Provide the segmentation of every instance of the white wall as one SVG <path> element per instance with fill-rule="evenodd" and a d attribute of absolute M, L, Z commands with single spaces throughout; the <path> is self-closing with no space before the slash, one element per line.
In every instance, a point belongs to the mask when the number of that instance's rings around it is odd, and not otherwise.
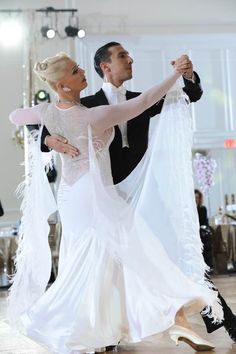
<path fill-rule="evenodd" d="M 77 1 L 67 0 L 50 1 L 40 0 L 35 2 L 28 0 L 16 1 L 0 0 L 0 9 L 19 8 L 25 9 L 52 6 L 56 8 L 73 7 L 78 8 L 80 17 L 80 26 L 85 27 L 89 35 L 97 34 L 97 43 L 104 41 L 104 35 L 117 36 L 135 35 L 138 40 L 140 34 L 153 35 L 163 33 L 199 33 L 236 32 L 236 22 L 235 18 L 236 8 L 235 0 L 191 0 L 148 0 L 144 2 L 133 0 L 126 1 L 104 0 Z M 13 128 L 8 119 L 9 112 L 22 105 L 22 97 L 25 75 L 22 69 L 22 65 L 27 62 L 25 55 L 24 43 L 20 43 L 17 48 L 5 48 L 0 45 L 0 53 L 1 59 L 0 63 L 1 91 L 0 101 L 1 105 L 0 152 L 1 177 L 0 182 L 0 197 L 6 210 L 10 212 L 1 220 L 17 219 L 18 215 L 19 202 L 14 195 L 15 188 L 22 179 L 24 169 L 20 164 L 23 160 L 23 150 L 16 146 L 12 140 Z M 52 41 L 42 40 L 38 31 L 37 42 L 35 48 L 35 58 L 41 59 L 62 50 L 74 55 L 74 41 L 68 39 L 64 40 L 56 39 Z M 42 24 L 40 18 L 34 23 L 35 30 L 39 31 Z M 62 32 L 67 20 L 60 19 L 59 24 Z M 43 84 L 36 83 L 36 88 L 43 87 Z M 32 27 L 27 32 L 35 31 Z M 3 19 L 0 15 L 0 24 Z"/>
<path fill-rule="evenodd" d="M 144 1 L 130 0 L 87 0 L 53 0 L 49 1 L 45 0 L 39 0 L 35 1 L 29 0 L 10 0 L 0 0 L 0 8 L 38 8 L 50 6 L 57 8 L 72 7 L 78 9 L 81 20 L 81 25 L 86 27 L 90 34 L 97 34 L 101 33 L 112 34 L 120 34 L 122 29 L 126 34 L 159 33 L 172 33 L 177 31 L 182 33 L 205 32 L 235 32 L 236 28 L 235 17 L 235 11 L 236 7 L 235 0 L 148 0 Z"/>

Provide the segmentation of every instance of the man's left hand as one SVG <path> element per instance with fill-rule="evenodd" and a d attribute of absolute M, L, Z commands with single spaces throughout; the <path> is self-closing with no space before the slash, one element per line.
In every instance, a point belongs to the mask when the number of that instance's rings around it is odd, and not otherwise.
<path fill-rule="evenodd" d="M 193 66 L 192 62 L 189 58 L 188 55 L 182 55 L 182 56 L 176 59 L 171 61 L 171 65 L 173 65 L 176 69 L 184 71 L 183 72 L 183 76 L 188 79 L 191 80 L 192 80 L 193 76 Z"/>

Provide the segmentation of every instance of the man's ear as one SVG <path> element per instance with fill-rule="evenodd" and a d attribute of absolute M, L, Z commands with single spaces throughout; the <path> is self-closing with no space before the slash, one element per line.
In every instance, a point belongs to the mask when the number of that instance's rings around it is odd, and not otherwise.
<path fill-rule="evenodd" d="M 110 67 L 109 63 L 102 62 L 104 63 L 100 63 L 100 67 L 102 71 L 104 74 L 110 72 L 111 70 L 110 71 Z"/>

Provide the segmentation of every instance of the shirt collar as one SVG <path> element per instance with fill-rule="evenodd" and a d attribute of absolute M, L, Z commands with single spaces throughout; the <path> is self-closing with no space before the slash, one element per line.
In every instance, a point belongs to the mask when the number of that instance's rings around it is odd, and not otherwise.
<path fill-rule="evenodd" d="M 126 93 L 126 89 L 124 85 L 122 85 L 118 87 L 115 86 L 109 82 L 104 82 L 102 86 L 102 88 L 106 95 L 107 94 L 120 93 L 124 95 L 125 97 Z"/>

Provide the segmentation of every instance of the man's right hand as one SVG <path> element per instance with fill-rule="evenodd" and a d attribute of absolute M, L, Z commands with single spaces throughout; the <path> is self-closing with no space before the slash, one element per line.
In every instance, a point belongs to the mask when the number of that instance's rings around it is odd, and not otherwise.
<path fill-rule="evenodd" d="M 80 152 L 79 151 L 77 148 L 72 145 L 68 144 L 68 140 L 65 138 L 59 135 L 47 135 L 44 141 L 45 145 L 50 148 L 56 151 L 57 152 L 66 154 L 72 157 L 74 157 L 78 156 Z"/>

